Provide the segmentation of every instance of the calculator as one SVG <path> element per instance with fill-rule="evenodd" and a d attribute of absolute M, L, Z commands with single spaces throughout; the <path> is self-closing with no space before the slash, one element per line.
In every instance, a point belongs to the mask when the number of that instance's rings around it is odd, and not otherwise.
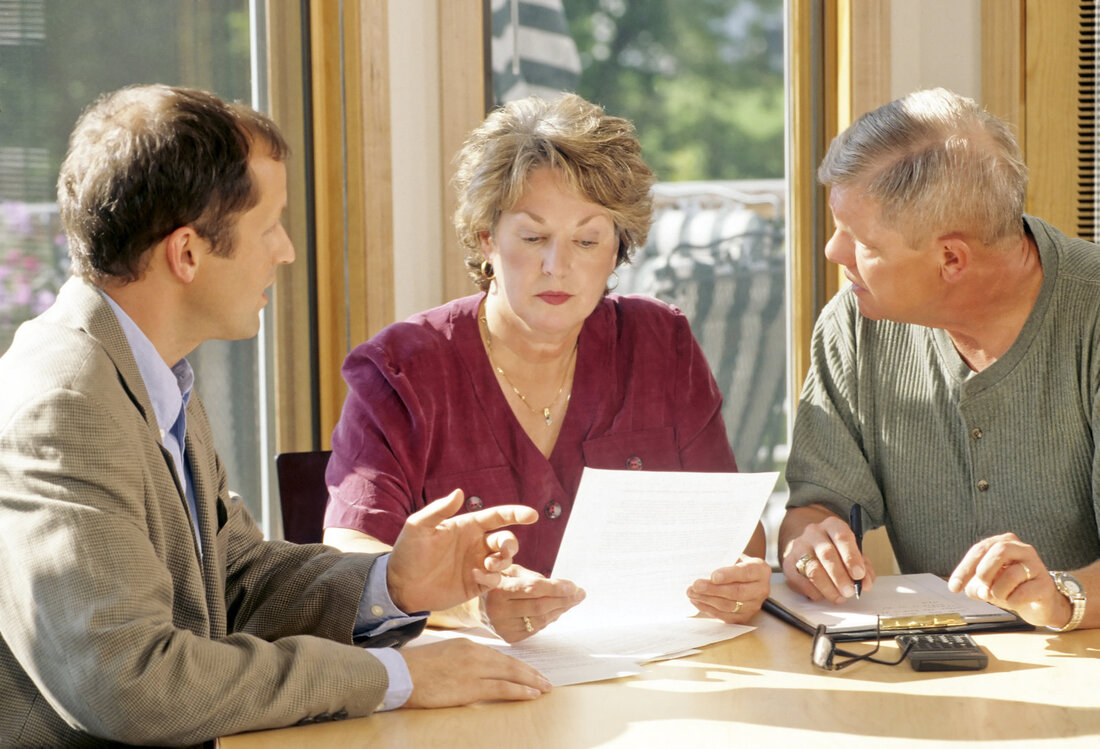
<path fill-rule="evenodd" d="M 908 657 L 911 668 L 917 671 L 947 671 L 980 670 L 988 665 L 988 656 L 975 642 L 970 635 L 963 633 L 935 633 L 931 634 L 900 635 L 895 638 L 899 647 L 909 646 Z"/>

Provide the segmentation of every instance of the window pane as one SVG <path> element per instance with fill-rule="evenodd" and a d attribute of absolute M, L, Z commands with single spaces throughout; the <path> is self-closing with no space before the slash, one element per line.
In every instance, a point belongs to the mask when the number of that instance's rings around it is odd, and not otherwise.
<path fill-rule="evenodd" d="M 162 83 L 204 88 L 229 99 L 250 100 L 249 0 L 225 0 L 217 3 L 175 0 L 0 0 L 0 269 L 0 351 L 7 349 L 16 326 L 48 305 L 67 276 L 67 253 L 57 217 L 55 182 L 69 134 L 80 112 L 99 94 L 133 83 Z M 257 341 L 206 343 L 188 357 L 197 370 L 197 388 L 207 405 L 219 451 L 229 472 L 230 484 L 245 497 L 251 510 L 259 517 L 260 480 L 258 376 L 259 364 Z"/>
<path fill-rule="evenodd" d="M 787 454 L 787 282 L 785 241 L 784 28 L 782 0 L 491 0 L 494 92 L 498 103 L 530 94 L 552 95 L 558 90 L 572 90 L 635 123 L 646 160 L 657 173 L 655 221 L 646 247 L 638 250 L 631 267 L 619 269 L 619 293 L 647 293 L 679 306 L 688 317 L 724 395 L 723 415 L 740 468 L 747 471 L 782 470 Z M 765 523 L 772 538 L 786 498 L 782 484 L 766 512 Z"/>

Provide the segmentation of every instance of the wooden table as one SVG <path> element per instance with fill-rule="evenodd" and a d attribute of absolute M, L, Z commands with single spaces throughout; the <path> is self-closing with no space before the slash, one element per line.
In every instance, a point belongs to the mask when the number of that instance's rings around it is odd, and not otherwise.
<path fill-rule="evenodd" d="M 707 647 L 698 655 L 652 664 L 640 676 L 558 688 L 534 702 L 485 704 L 438 710 L 401 710 L 360 719 L 227 737 L 218 743 L 225 749 L 289 746 L 390 747 L 493 747 L 497 749 L 569 749 L 583 747 L 789 747 L 895 747 L 958 746 L 973 742 L 993 748 L 1010 739 L 1019 746 L 1100 746 L 1100 629 L 1059 635 L 1047 632 L 985 634 L 974 637 L 991 654 L 988 669 L 976 673 L 914 672 L 906 662 L 893 667 L 863 662 L 831 674 L 815 669 L 809 661 L 811 637 L 761 612 L 753 621 L 756 631 Z M 887 657 L 895 652 L 892 643 L 879 652 Z"/>

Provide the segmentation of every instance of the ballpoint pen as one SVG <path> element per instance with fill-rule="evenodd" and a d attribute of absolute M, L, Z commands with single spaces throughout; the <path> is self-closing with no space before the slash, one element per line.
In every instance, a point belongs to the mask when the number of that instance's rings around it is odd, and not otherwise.
<path fill-rule="evenodd" d="M 863 537 L 862 514 L 862 507 L 858 504 L 854 504 L 851 509 L 849 515 L 849 525 L 856 539 L 857 547 L 862 555 L 862 541 Z M 855 594 L 857 599 L 860 598 L 862 590 L 862 580 L 854 580 Z"/>

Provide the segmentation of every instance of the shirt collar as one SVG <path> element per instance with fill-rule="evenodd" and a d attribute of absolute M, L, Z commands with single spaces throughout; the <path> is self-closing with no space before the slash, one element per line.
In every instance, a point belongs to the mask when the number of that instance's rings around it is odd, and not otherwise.
<path fill-rule="evenodd" d="M 163 439 L 164 431 L 173 427 L 177 420 L 181 410 L 189 401 L 194 381 L 194 372 L 185 357 L 170 368 L 166 365 L 155 347 L 141 329 L 111 297 L 99 290 L 115 314 L 128 342 L 151 401 L 158 428 Z"/>

